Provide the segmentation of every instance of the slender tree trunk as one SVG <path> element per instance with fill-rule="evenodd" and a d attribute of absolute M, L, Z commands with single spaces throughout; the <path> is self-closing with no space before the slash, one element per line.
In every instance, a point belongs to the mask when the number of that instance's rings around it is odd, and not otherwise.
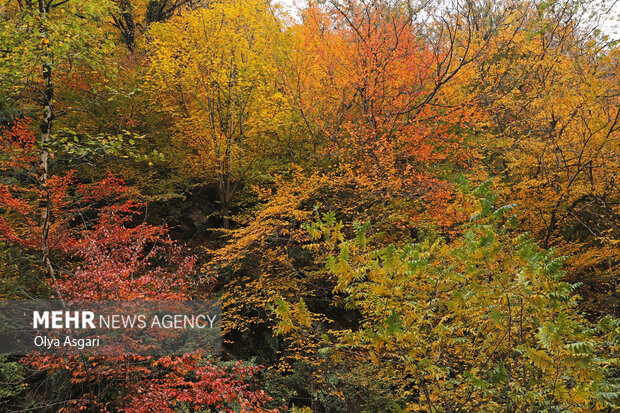
<path fill-rule="evenodd" d="M 51 139 L 52 123 L 54 117 L 53 106 L 53 94 L 52 71 L 51 67 L 46 62 L 43 66 L 44 92 L 44 104 L 43 117 L 41 125 L 41 150 L 39 172 L 39 181 L 43 194 L 43 203 L 41 213 L 42 240 L 43 256 L 43 262 L 46 267 L 51 278 L 55 281 L 54 271 L 49 256 L 49 237 L 51 201 L 49 196 L 48 187 L 49 159 L 49 152 L 47 147 Z"/>
<path fill-rule="evenodd" d="M 52 66 L 49 45 L 50 41 L 47 35 L 46 27 L 42 32 L 44 35 L 44 45 L 45 49 L 44 60 L 42 67 L 43 85 L 43 95 L 42 99 L 43 113 L 43 117 L 40 127 L 41 133 L 40 138 L 41 150 L 38 177 L 43 196 L 41 208 L 42 250 L 42 261 L 53 283 L 60 298 L 62 298 L 56 287 L 56 280 L 54 271 L 49 254 L 49 231 L 51 223 L 51 200 L 49 194 L 48 182 L 49 166 L 49 151 L 48 146 L 51 139 L 52 125 L 54 117 L 53 103 L 54 93 L 52 78 Z M 39 0 L 38 4 L 41 22 L 46 25 L 47 16 L 51 3 L 48 3 L 43 0 Z"/>
<path fill-rule="evenodd" d="M 231 125 L 224 157 L 223 161 L 222 170 L 219 180 L 219 192 L 220 204 L 223 221 L 223 229 L 230 229 L 230 206 L 233 193 L 231 186 L 231 149 L 233 142 L 233 132 L 234 134 L 233 122 L 230 122 Z"/>
<path fill-rule="evenodd" d="M 136 26 L 134 19 L 134 11 L 131 2 L 127 0 L 119 0 L 117 2 L 120 14 L 117 16 L 113 15 L 114 22 L 115 26 L 119 29 L 126 45 L 130 51 L 133 51 L 135 46 Z"/>

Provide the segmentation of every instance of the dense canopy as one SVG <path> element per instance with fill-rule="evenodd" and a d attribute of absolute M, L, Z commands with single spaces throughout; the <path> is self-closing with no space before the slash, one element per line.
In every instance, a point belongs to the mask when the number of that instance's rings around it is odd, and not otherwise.
<path fill-rule="evenodd" d="M 582 0 L 309 0 L 293 12 L 267 0 L 0 0 L 0 299 L 153 300 L 218 299 L 223 304 L 223 352 L 218 357 L 195 353 L 175 357 L 117 356 L 0 356 L 0 411 L 181 412 L 610 412 L 620 410 L 620 324 L 618 317 L 620 258 L 620 48 L 608 29 L 613 21 L 613 2 Z"/>

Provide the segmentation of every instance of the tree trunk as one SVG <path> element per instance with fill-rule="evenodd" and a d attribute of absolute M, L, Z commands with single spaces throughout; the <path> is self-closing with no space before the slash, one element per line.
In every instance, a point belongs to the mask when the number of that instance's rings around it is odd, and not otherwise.
<path fill-rule="evenodd" d="M 43 195 L 41 210 L 42 248 L 42 261 L 47 270 L 52 282 L 56 287 L 56 280 L 54 270 L 49 255 L 49 230 L 51 223 L 51 203 L 48 186 L 49 162 L 49 151 L 48 146 L 51 139 L 52 125 L 54 117 L 53 103 L 54 93 L 52 78 L 52 69 L 50 51 L 50 40 L 48 37 L 47 28 L 43 26 L 42 34 L 44 35 L 44 62 L 42 66 L 42 72 L 44 87 L 42 95 L 43 117 L 40 127 L 41 133 L 41 146 L 40 163 L 38 171 L 38 179 Z M 51 4 L 43 0 L 39 0 L 38 5 L 40 16 L 40 20 L 42 24 L 46 24 L 47 17 Z M 56 288 L 59 298 L 62 298 Z"/>
<path fill-rule="evenodd" d="M 41 150 L 39 172 L 38 180 L 44 195 L 41 213 L 42 240 L 43 256 L 43 262 L 46 267 L 51 278 L 55 281 L 54 271 L 49 256 L 49 246 L 48 241 L 49 235 L 51 203 L 48 190 L 49 156 L 49 152 L 47 147 L 51 139 L 52 122 L 54 117 L 53 106 L 53 94 L 52 71 L 50 65 L 44 63 L 43 68 L 44 89 L 43 116 L 41 127 Z"/>
<path fill-rule="evenodd" d="M 120 13 L 118 17 L 113 15 L 114 23 L 121 33 L 123 40 L 130 51 L 133 51 L 135 46 L 136 26 L 134 19 L 134 11 L 131 2 L 127 0 L 121 0 L 117 2 Z"/>

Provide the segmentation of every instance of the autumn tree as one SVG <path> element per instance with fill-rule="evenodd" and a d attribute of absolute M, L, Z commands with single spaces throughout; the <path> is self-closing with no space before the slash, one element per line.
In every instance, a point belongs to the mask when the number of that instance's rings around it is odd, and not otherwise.
<path fill-rule="evenodd" d="M 387 196 L 404 193 L 422 195 L 442 187 L 442 176 L 434 172 L 444 163 L 459 168 L 472 160 L 468 139 L 475 132 L 476 102 L 465 94 L 461 78 L 468 76 L 471 64 L 480 54 L 483 45 L 473 43 L 473 26 L 468 4 L 456 9 L 450 19 L 426 20 L 422 17 L 436 11 L 429 2 L 427 10 L 398 2 L 332 1 L 324 4 L 312 3 L 303 11 L 303 23 L 294 29 L 298 39 L 292 52 L 307 56 L 294 62 L 300 64 L 293 71 L 298 74 L 291 90 L 298 108 L 308 120 L 314 133 L 324 138 L 324 153 L 372 191 L 373 187 Z"/>
<path fill-rule="evenodd" d="M 42 199 L 39 225 L 42 229 L 42 238 L 41 251 L 43 261 L 50 276 L 54 278 L 54 270 L 50 257 L 48 237 L 53 218 L 51 215 L 52 201 L 48 186 L 50 167 L 50 153 L 49 146 L 53 138 L 52 127 L 56 113 L 54 109 L 54 88 L 53 74 L 55 70 L 62 71 L 69 70 L 79 61 L 84 61 L 90 64 L 95 63 L 107 46 L 102 26 L 104 17 L 111 9 L 111 3 L 106 0 L 100 0 L 84 3 L 73 1 L 4 1 L 1 5 L 3 12 L 0 29 L 0 43 L 4 53 L 0 76 L 8 82 L 10 96 L 28 95 L 36 110 L 41 110 L 39 147 L 40 151 L 40 162 L 37 173 L 40 189 L 45 194 Z M 93 44 L 100 45 L 94 49 Z M 25 98 L 22 104 L 29 101 Z"/>
<path fill-rule="evenodd" d="M 279 90 L 274 58 L 278 44 L 278 23 L 263 1 L 235 2 L 215 4 L 176 16 L 169 21 L 152 27 L 149 46 L 151 75 L 146 82 L 161 106 L 161 111 L 174 116 L 174 139 L 187 149 L 186 169 L 192 175 L 212 180 L 216 183 L 224 229 L 230 227 L 230 209 L 235 197 L 247 176 L 263 161 L 261 156 L 272 133 L 277 133 L 279 118 L 287 104 L 284 96 Z"/>
<path fill-rule="evenodd" d="M 594 4 L 572 2 L 532 2 L 520 4 L 512 13 L 511 19 L 501 23 L 489 46 L 488 58 L 480 61 L 478 74 L 471 81 L 477 85 L 480 100 L 492 113 L 490 134 L 494 139 L 484 150 L 492 160 L 489 170 L 505 177 L 506 199 L 519 203 L 525 227 L 534 233 L 544 248 L 555 247 L 569 256 L 569 277 L 588 286 L 580 291 L 589 297 L 587 306 L 592 315 L 618 311 L 612 301 L 618 295 L 617 284 L 612 280 L 618 268 L 618 202 L 620 195 L 618 188 L 618 134 L 620 130 L 620 103 L 617 92 L 618 76 L 618 48 L 597 32 Z M 493 15 L 489 11 L 489 18 L 479 24 L 488 26 Z"/>

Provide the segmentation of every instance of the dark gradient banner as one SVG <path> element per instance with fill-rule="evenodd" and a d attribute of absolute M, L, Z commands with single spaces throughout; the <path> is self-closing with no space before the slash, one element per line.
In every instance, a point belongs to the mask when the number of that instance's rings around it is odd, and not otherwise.
<path fill-rule="evenodd" d="M 47 355 L 111 355 L 128 354 L 151 355 L 181 355 L 194 352 L 203 352 L 207 354 L 221 354 L 221 307 L 219 301 L 171 301 L 163 300 L 141 301 L 63 301 L 29 300 L 25 301 L 0 301 L 0 353 L 16 355 L 38 354 Z"/>

